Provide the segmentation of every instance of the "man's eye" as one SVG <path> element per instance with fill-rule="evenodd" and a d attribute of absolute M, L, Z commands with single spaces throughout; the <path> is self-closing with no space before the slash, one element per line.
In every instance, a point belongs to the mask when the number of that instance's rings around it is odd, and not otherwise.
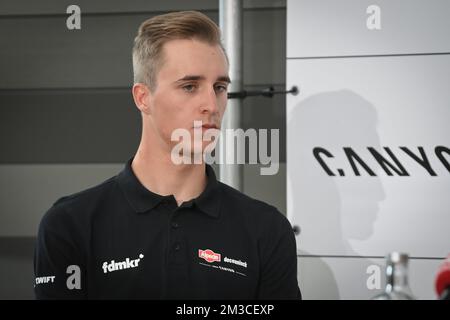
<path fill-rule="evenodd" d="M 216 91 L 219 92 L 225 92 L 227 89 L 227 87 L 223 85 L 217 85 L 215 88 Z"/>
<path fill-rule="evenodd" d="M 189 84 L 190 85 L 186 85 L 182 87 L 184 91 L 185 90 L 187 92 L 193 92 L 195 89 L 195 85 Z"/>

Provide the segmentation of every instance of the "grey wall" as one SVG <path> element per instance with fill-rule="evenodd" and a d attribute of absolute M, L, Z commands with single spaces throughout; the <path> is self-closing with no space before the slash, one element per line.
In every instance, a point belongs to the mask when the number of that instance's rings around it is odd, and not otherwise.
<path fill-rule="evenodd" d="M 0 278 L 0 299 L 32 298 L 32 261 L 35 235 L 40 218 L 57 198 L 99 183 L 120 171 L 124 163 L 135 151 L 139 142 L 140 119 L 131 98 L 130 87 L 132 79 L 131 52 L 132 41 L 140 23 L 151 16 L 168 11 L 193 9 L 201 10 L 218 23 L 218 1 L 203 0 L 175 1 L 66 1 L 56 0 L 34 1 L 0 0 Z M 244 1 L 244 81 L 246 89 L 258 89 L 274 83 L 277 88 L 285 88 L 286 26 L 286 1 Z M 273 204 L 285 214 L 285 96 L 270 98 L 252 98 L 244 100 L 243 117 L 243 128 L 280 128 L 280 172 L 273 176 L 260 176 L 258 165 L 246 165 L 244 171 L 244 193 Z M 66 7 L 71 4 L 79 4 L 82 14 L 81 30 L 69 31 L 66 27 Z"/>
<path fill-rule="evenodd" d="M 434 155 L 435 147 L 441 145 L 450 148 L 450 129 L 447 122 L 450 117 L 450 40 L 448 36 L 450 3 L 444 0 L 423 1 L 419 0 L 341 0 L 287 0 L 287 87 L 296 84 L 302 89 L 300 95 L 287 97 L 287 214 L 293 224 L 298 224 L 303 231 L 297 238 L 299 253 L 299 279 L 306 299 L 369 299 L 384 289 L 383 279 L 379 288 L 366 285 L 372 272 L 367 267 L 376 267 L 384 273 L 385 255 L 396 250 L 410 254 L 409 283 L 415 297 L 421 299 L 436 299 L 434 283 L 439 266 L 448 254 L 450 241 L 449 224 L 449 208 L 450 172 Z M 381 147 L 388 147 L 408 171 L 408 175 L 386 174 L 368 152 L 367 147 L 373 147 L 389 159 Z M 342 151 L 344 147 L 350 147 L 377 173 L 374 177 L 361 170 L 361 175 L 355 175 Z M 429 162 L 436 174 L 432 176 L 413 160 L 400 152 L 399 146 L 405 146 L 417 153 L 419 145 L 426 150 Z M 320 146 L 332 154 L 332 158 L 323 157 L 335 174 L 330 177 L 315 160 L 312 149 Z M 369 15 L 366 10 L 375 3 L 380 9 L 381 30 L 370 30 L 366 24 Z"/>

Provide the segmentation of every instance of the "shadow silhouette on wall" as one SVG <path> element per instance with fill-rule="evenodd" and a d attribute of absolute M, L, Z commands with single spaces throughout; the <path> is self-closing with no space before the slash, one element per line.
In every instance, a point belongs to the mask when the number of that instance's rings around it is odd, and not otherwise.
<path fill-rule="evenodd" d="M 376 263 L 354 251 L 349 240 L 370 240 L 379 208 L 379 204 L 385 197 L 384 191 L 378 176 L 370 176 L 359 166 L 359 176 L 355 174 L 343 148 L 348 147 L 361 155 L 370 146 L 380 151 L 380 142 L 376 127 L 378 120 L 376 110 L 370 102 L 350 90 L 326 92 L 308 97 L 295 106 L 288 115 L 287 144 L 288 215 L 293 225 L 298 225 L 301 231 L 297 238 L 299 261 L 299 282 L 306 299 L 365 299 L 379 293 L 375 290 L 369 290 L 367 286 L 367 267 Z M 314 156 L 313 151 L 317 146 L 326 149 L 332 156 L 320 155 L 335 176 L 330 176 Z"/>

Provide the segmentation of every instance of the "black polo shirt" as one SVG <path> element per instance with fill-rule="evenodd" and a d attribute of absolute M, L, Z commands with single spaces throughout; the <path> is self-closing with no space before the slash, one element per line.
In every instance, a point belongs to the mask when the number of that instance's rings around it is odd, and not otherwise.
<path fill-rule="evenodd" d="M 253 199 L 217 180 L 211 167 L 206 165 L 207 186 L 200 196 L 179 206 L 173 196 L 161 196 L 150 191 L 141 184 L 132 171 L 130 158 L 122 172 L 97 186 L 60 199 L 49 209 L 40 223 L 34 261 L 35 275 L 35 292 L 37 298 L 86 299 L 301 299 L 297 279 L 296 241 L 289 222 L 275 207 Z"/>

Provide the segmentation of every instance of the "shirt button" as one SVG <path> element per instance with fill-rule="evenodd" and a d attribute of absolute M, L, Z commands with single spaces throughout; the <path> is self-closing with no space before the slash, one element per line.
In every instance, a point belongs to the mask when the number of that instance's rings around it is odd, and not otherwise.
<path fill-rule="evenodd" d="M 179 224 L 176 222 L 172 222 L 171 226 L 172 224 L 172 228 L 176 229 L 179 228 Z"/>
<path fill-rule="evenodd" d="M 178 244 L 175 244 L 174 249 L 175 251 L 179 251 L 181 248 L 180 244 L 176 243 Z"/>

